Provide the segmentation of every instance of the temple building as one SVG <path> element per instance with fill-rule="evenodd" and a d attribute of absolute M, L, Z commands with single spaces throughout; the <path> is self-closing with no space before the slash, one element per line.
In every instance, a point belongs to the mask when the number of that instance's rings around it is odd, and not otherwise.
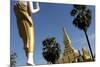
<path fill-rule="evenodd" d="M 64 27 L 63 29 L 64 36 L 63 39 L 64 47 L 64 51 L 63 55 L 58 61 L 58 63 L 70 63 L 81 62 L 85 60 L 89 60 L 91 57 L 91 55 L 89 54 L 88 50 L 84 49 L 82 49 L 82 53 L 83 53 L 82 55 L 80 51 L 73 48 L 71 44 L 71 41 Z"/>
<path fill-rule="evenodd" d="M 82 49 L 83 55 L 84 62 L 85 61 L 90 61 L 92 59 L 90 54 L 88 50 L 84 48 Z"/>

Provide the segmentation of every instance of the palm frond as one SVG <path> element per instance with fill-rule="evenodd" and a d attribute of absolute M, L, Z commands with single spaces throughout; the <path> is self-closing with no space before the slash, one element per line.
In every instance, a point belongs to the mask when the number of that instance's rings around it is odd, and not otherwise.
<path fill-rule="evenodd" d="M 75 9 L 73 9 L 70 14 L 71 16 L 75 16 L 77 14 L 77 10 Z"/>

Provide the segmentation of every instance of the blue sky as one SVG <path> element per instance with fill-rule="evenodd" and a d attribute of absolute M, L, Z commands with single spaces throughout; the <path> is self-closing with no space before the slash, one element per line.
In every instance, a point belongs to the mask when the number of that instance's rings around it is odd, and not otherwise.
<path fill-rule="evenodd" d="M 45 38 L 50 37 L 56 37 L 57 42 L 60 44 L 62 51 L 62 53 L 64 48 L 63 39 L 63 33 L 62 28 L 65 27 L 68 34 L 71 40 L 72 44 L 72 46 L 76 49 L 82 50 L 80 49 L 84 48 L 87 48 L 88 50 L 87 42 L 83 31 L 80 30 L 74 26 L 73 26 L 72 22 L 73 18 L 74 17 L 70 16 L 70 11 L 72 10 L 73 6 L 72 4 L 64 4 L 48 3 L 40 3 L 40 11 L 38 13 L 32 14 L 32 17 L 35 28 L 35 47 L 34 60 L 35 64 L 45 64 L 47 63 L 43 57 L 42 54 L 42 42 Z M 17 59 L 17 65 L 25 65 L 25 63 L 26 59 L 24 53 L 25 55 L 23 48 L 23 43 L 20 37 L 19 36 L 18 30 L 17 28 L 16 19 L 15 15 L 13 11 L 13 7 L 14 3 L 12 1 L 11 3 L 11 25 L 10 23 L 11 31 L 10 35 L 11 37 L 11 41 L 10 39 L 11 44 L 10 49 L 15 52 L 16 52 L 18 56 Z M 90 27 L 89 27 L 87 32 L 89 36 L 90 43 L 92 47 L 92 51 L 95 52 L 95 7 L 93 6 L 88 6 L 88 8 L 90 8 L 92 12 L 92 19 Z"/>

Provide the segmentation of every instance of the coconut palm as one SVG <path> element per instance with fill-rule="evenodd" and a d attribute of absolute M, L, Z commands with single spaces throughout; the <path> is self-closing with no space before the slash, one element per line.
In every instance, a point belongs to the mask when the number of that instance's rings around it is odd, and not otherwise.
<path fill-rule="evenodd" d="M 70 15 L 74 17 L 73 24 L 74 25 L 81 30 L 83 30 L 85 34 L 87 40 L 88 46 L 89 47 L 92 58 L 93 59 L 94 59 L 93 56 L 92 50 L 90 44 L 87 33 L 87 30 L 91 23 L 92 15 L 90 9 L 86 7 L 88 6 L 85 5 L 73 5 L 73 8 L 70 14 L 72 14 Z"/>
<path fill-rule="evenodd" d="M 43 43 L 43 50 L 42 48 L 43 52 L 42 53 L 45 60 L 50 63 L 55 64 L 57 61 L 59 59 L 61 50 L 60 51 L 60 46 L 56 41 L 55 37 L 53 37 L 45 39 L 42 43 Z"/>

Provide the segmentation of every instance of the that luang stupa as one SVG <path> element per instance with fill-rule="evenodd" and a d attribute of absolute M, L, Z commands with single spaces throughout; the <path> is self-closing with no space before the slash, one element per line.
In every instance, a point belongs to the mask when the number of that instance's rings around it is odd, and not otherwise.
<path fill-rule="evenodd" d="M 72 47 L 71 42 L 71 40 L 68 35 L 65 29 L 66 28 L 63 28 L 63 32 L 64 34 L 63 38 L 64 48 L 64 52 L 62 56 L 58 61 L 57 63 L 60 63 L 58 64 L 63 63 L 69 63 L 80 62 L 87 61 L 91 59 L 91 56 L 88 50 L 84 48 L 82 50 L 82 55 L 80 51 L 81 50 L 78 50 Z"/>

